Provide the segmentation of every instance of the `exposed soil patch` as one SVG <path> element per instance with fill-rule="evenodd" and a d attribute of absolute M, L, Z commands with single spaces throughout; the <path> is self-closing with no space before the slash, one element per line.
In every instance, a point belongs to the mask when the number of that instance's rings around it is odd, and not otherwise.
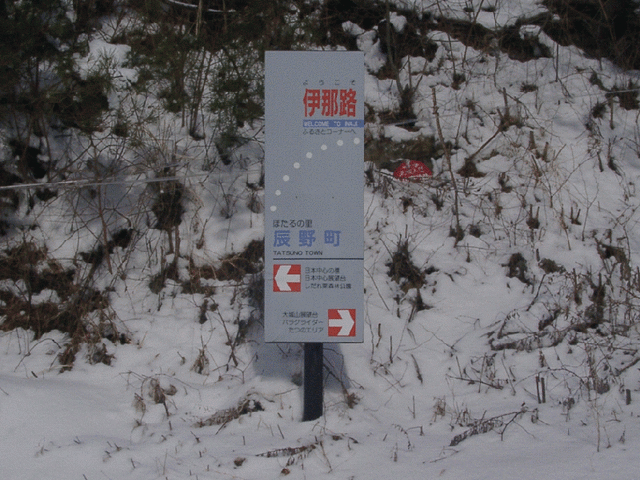
<path fill-rule="evenodd" d="M 409 250 L 409 245 L 407 240 L 399 240 L 396 251 L 392 255 L 391 261 L 387 263 L 389 277 L 394 281 L 400 285 L 403 291 L 407 292 L 411 289 L 415 288 L 419 290 L 424 284 L 424 274 L 413 262 Z"/>
<path fill-rule="evenodd" d="M 640 69 L 640 51 L 637 47 L 640 43 L 640 15 L 636 12 L 637 4 L 633 2 L 624 0 L 545 0 L 541 2 L 557 17 L 547 16 L 539 23 L 545 33 L 560 45 L 574 45 L 581 49 L 587 54 L 595 58 L 607 58 L 623 69 Z"/>
<path fill-rule="evenodd" d="M 479 51 L 490 53 L 497 49 L 507 54 L 511 59 L 523 62 L 534 60 L 543 57 L 553 57 L 548 47 L 540 42 L 537 36 L 524 33 L 521 28 L 529 23 L 525 20 L 516 22 L 514 25 L 505 27 L 497 30 L 493 30 L 471 21 L 443 18 L 439 18 L 433 29 L 445 32 L 462 43 Z"/>
<path fill-rule="evenodd" d="M 217 279 L 225 281 L 241 281 L 246 275 L 258 273 L 262 269 L 262 265 L 264 254 L 264 241 L 260 240 L 253 240 L 247 246 L 243 252 L 226 256 L 222 261 L 221 265 L 216 269 L 215 274 Z"/>
<path fill-rule="evenodd" d="M 520 280 L 524 284 L 530 285 L 531 283 L 527 275 L 528 270 L 528 266 L 525 257 L 520 253 L 513 253 L 510 258 L 507 265 L 505 265 L 508 269 L 507 277 L 512 278 L 516 278 Z"/>
<path fill-rule="evenodd" d="M 636 110 L 640 109 L 640 103 L 638 100 L 638 88 L 636 84 L 630 81 L 626 87 L 616 87 L 611 92 L 606 94 L 607 98 L 613 97 L 617 98 L 620 106 L 626 110 Z"/>
<path fill-rule="evenodd" d="M 84 262 L 96 265 L 101 264 L 107 254 L 111 255 L 116 247 L 126 249 L 129 245 L 133 235 L 133 229 L 122 229 L 115 232 L 107 242 L 106 246 L 102 244 L 98 245 L 96 248 L 89 252 L 80 252 L 79 255 Z"/>
<path fill-rule="evenodd" d="M 381 49 L 388 58 L 387 68 L 381 72 L 382 77 L 401 68 L 401 60 L 407 56 L 422 57 L 430 61 L 434 59 L 438 48 L 437 44 L 429 39 L 429 31 L 443 31 L 464 44 L 477 50 L 490 52 L 495 49 L 499 49 L 513 59 L 521 61 L 527 61 L 543 57 L 551 57 L 551 53 L 546 45 L 542 44 L 536 36 L 523 33 L 520 28 L 531 23 L 524 21 L 496 30 L 490 29 L 476 22 L 468 20 L 441 18 L 434 19 L 429 15 L 421 15 L 412 10 L 396 10 L 388 13 L 406 18 L 406 23 L 402 29 L 389 27 L 385 5 L 361 0 L 331 0 L 325 3 L 323 14 L 327 30 L 326 42 L 341 45 L 351 50 L 357 50 L 357 43 L 355 38 L 345 33 L 342 24 L 349 19 L 365 30 L 377 30 Z"/>
<path fill-rule="evenodd" d="M 640 52 L 637 47 L 640 43 L 640 19 L 635 2 L 623 0 L 545 0 L 541 3 L 551 12 L 527 18 L 518 19 L 515 24 L 499 29 L 491 29 L 470 20 L 436 18 L 426 15 L 422 16 L 411 10 L 396 10 L 392 13 L 406 17 L 407 23 L 400 33 L 395 28 L 387 29 L 387 12 L 384 4 L 362 0 L 329 0 L 323 5 L 322 17 L 325 22 L 327 43 L 344 46 L 351 50 L 357 50 L 356 39 L 343 31 L 342 23 L 348 20 L 355 23 L 365 30 L 377 29 L 382 51 L 387 54 L 392 63 L 383 72 L 399 68 L 401 59 L 406 56 L 420 56 L 432 61 L 439 46 L 427 40 L 429 31 L 443 31 L 462 43 L 479 51 L 491 52 L 497 49 L 515 60 L 524 62 L 543 57 L 553 57 L 549 47 L 541 42 L 536 35 L 528 33 L 521 28 L 531 24 L 540 27 L 542 31 L 560 45 L 575 45 L 594 58 L 608 58 L 624 69 L 640 69 Z"/>
<path fill-rule="evenodd" d="M 466 178 L 481 178 L 485 176 L 485 174 L 481 172 L 477 169 L 476 163 L 474 162 L 472 158 L 467 158 L 464 163 L 462 167 L 458 170 L 458 174 Z"/>
<path fill-rule="evenodd" d="M 490 49 L 492 41 L 495 37 L 495 33 L 489 29 L 480 24 L 466 20 L 443 18 L 438 18 L 432 29 L 445 32 L 457 40 L 468 46 L 480 51 Z"/>
<path fill-rule="evenodd" d="M 344 32 L 343 23 L 350 20 L 366 31 L 376 30 L 379 38 L 382 53 L 388 56 L 389 63 L 383 71 L 382 76 L 393 76 L 393 72 L 401 68 L 402 59 L 407 56 L 423 57 L 430 61 L 434 59 L 438 48 L 437 44 L 430 40 L 425 29 L 427 22 L 431 17 L 427 15 L 421 15 L 411 9 L 391 10 L 388 13 L 385 4 L 366 0 L 327 0 L 323 6 L 321 16 L 324 20 L 325 35 L 324 42 L 343 46 L 350 50 L 357 50 L 357 38 Z M 406 22 L 403 28 L 389 27 L 387 20 L 387 13 L 406 18 Z"/>
<path fill-rule="evenodd" d="M 192 272 L 191 277 L 197 279 L 213 279 L 223 281 L 241 281 L 246 275 L 258 273 L 262 269 L 262 265 L 264 256 L 264 240 L 253 240 L 247 246 L 244 251 L 227 255 L 222 260 L 220 264 L 217 268 L 210 266 L 196 267 L 195 265 L 191 267 Z"/>
<path fill-rule="evenodd" d="M 189 279 L 182 283 L 183 291 L 189 293 L 201 293 L 209 295 L 214 293 L 214 287 L 204 284 L 202 280 L 211 280 L 241 282 L 248 275 L 255 275 L 262 271 L 264 254 L 264 240 L 252 240 L 242 252 L 229 254 L 223 258 L 217 267 L 210 265 L 197 266 L 191 261 L 189 268 Z M 178 281 L 177 272 L 167 269 L 155 277 L 151 284 L 155 293 L 162 289 L 167 278 L 171 278 Z M 251 289 L 253 282 L 249 281 Z"/>
<path fill-rule="evenodd" d="M 327 43 L 341 45 L 346 47 L 350 50 L 357 50 L 357 46 L 356 39 L 344 31 L 342 24 L 346 21 L 351 21 L 355 23 L 365 30 L 371 30 L 385 18 L 386 12 L 384 6 L 367 0 L 326 0 L 322 8 L 322 12 L 321 16 L 324 21 L 325 36 L 323 40 Z"/>
<path fill-rule="evenodd" d="M 29 174 L 33 179 L 40 179 L 44 178 L 49 168 L 39 159 L 39 155 L 42 153 L 40 149 L 30 146 L 20 140 L 12 139 L 8 142 L 12 151 L 12 155 L 18 162 L 19 168 L 23 173 L 25 175 Z M 19 177 L 13 175 L 6 180 L 11 180 L 11 184 L 22 183 L 18 181 Z"/>
<path fill-rule="evenodd" d="M 88 313 L 108 307 L 108 298 L 101 292 L 74 283 L 75 270 L 65 269 L 47 255 L 46 251 L 30 243 L 25 243 L 4 251 L 0 257 L 0 280 L 5 281 L 0 289 L 0 318 L 1 316 L 0 330 L 9 331 L 18 328 L 32 330 L 37 338 L 50 331 L 56 330 L 73 335 L 83 335 L 87 332 L 84 318 Z"/>
<path fill-rule="evenodd" d="M 181 224 L 184 211 L 183 203 L 184 191 L 184 187 L 181 183 L 174 181 L 169 181 L 164 183 L 159 184 L 157 194 L 151 209 L 156 217 L 156 223 L 153 228 L 170 232 Z"/>
<path fill-rule="evenodd" d="M 415 12 L 407 11 L 403 11 L 398 13 L 408 20 L 401 31 L 392 26 L 389 29 L 389 24 L 384 16 L 377 28 L 379 37 L 381 41 L 381 50 L 398 70 L 402 67 L 402 59 L 408 56 L 415 57 L 422 57 L 431 62 L 435 58 L 438 48 L 438 44 L 430 40 L 429 36 L 424 35 L 423 29 L 426 24 L 425 19 L 419 17 Z"/>
<path fill-rule="evenodd" d="M 364 155 L 365 162 L 373 162 L 378 168 L 382 168 L 392 172 L 405 160 L 416 160 L 424 163 L 431 168 L 431 160 L 440 157 L 445 153 L 441 143 L 431 136 L 427 136 L 401 142 L 395 142 L 390 139 L 385 137 L 377 139 L 372 138 L 366 140 Z M 453 148 L 449 144 L 447 148 Z"/>

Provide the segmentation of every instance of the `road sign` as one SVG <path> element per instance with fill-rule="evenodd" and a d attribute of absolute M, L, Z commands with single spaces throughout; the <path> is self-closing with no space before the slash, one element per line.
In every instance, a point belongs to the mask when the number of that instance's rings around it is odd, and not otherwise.
<path fill-rule="evenodd" d="M 293 342 L 310 343 L 363 341 L 363 237 L 364 143 L 364 58 L 362 52 L 316 52 L 266 52 L 265 101 L 266 134 L 265 163 L 265 338 L 267 342 Z"/>
<path fill-rule="evenodd" d="M 273 292 L 279 293 L 286 292 L 301 292 L 301 265 L 299 264 L 290 265 L 284 264 L 273 264 L 273 276 L 274 280 L 273 287 Z"/>
<path fill-rule="evenodd" d="M 328 335 L 331 337 L 351 337 L 355 335 L 356 309 L 328 309 Z"/>

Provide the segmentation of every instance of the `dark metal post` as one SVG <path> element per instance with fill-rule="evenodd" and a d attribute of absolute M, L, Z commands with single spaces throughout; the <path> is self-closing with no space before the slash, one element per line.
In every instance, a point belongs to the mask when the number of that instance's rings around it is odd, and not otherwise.
<path fill-rule="evenodd" d="M 323 412 L 323 343 L 304 343 L 304 378 L 303 421 L 309 421 L 317 419 L 322 416 Z"/>

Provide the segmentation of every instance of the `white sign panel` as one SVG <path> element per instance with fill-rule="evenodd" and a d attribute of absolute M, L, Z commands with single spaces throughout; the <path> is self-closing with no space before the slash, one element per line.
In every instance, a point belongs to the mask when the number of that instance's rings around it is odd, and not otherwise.
<path fill-rule="evenodd" d="M 363 342 L 363 251 L 364 127 L 364 59 L 362 52 L 266 52 L 265 101 L 266 136 L 265 163 L 265 336 L 266 342 Z"/>

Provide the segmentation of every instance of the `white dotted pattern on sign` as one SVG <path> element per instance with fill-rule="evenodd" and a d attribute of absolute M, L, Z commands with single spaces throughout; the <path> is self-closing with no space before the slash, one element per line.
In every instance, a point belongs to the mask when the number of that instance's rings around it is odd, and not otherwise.
<path fill-rule="evenodd" d="M 299 170 L 302 165 L 298 162 L 293 162 L 293 169 Z M 359 137 L 354 137 L 353 142 L 355 145 L 359 145 L 361 143 L 361 139 Z M 337 147 L 341 147 L 344 145 L 344 141 L 341 139 L 336 142 Z M 283 182 L 288 182 L 290 179 L 290 175 L 283 175 Z M 306 158 L 309 159 L 313 158 L 313 152 L 306 152 Z M 271 205 L 269 209 L 273 212 L 277 211 L 277 205 Z M 279 188 L 274 192 L 276 196 L 281 196 L 282 192 Z M 324 151 L 328 150 L 328 145 L 324 144 L 319 148 Z"/>

